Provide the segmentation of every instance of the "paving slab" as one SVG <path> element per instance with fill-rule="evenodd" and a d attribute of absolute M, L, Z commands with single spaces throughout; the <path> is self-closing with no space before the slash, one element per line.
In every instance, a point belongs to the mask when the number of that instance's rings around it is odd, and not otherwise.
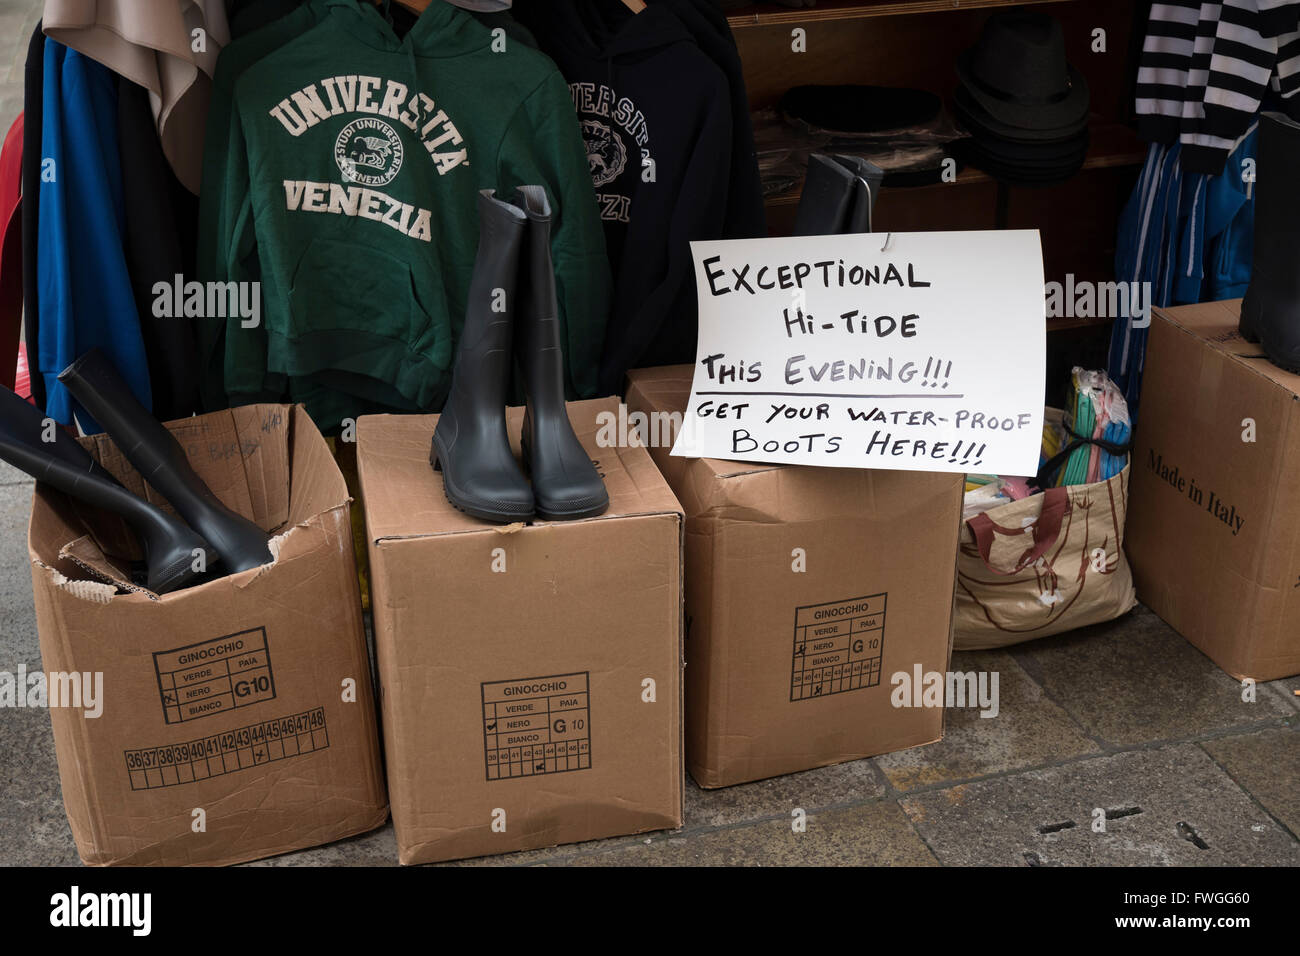
<path fill-rule="evenodd" d="M 1300 711 L 1300 675 L 1271 682 L 1267 686 L 1275 690 L 1298 711 Z"/>
<path fill-rule="evenodd" d="M 64 810 L 48 709 L 0 709 L 0 790 L 4 795 L 4 809 L 0 816 L 0 866 L 31 865 L 79 865 L 79 859 Z"/>
<path fill-rule="evenodd" d="M 1294 726 L 1218 738 L 1202 742 L 1201 746 L 1223 767 L 1236 783 L 1248 792 L 1295 836 L 1300 837 L 1300 728 Z"/>
<path fill-rule="evenodd" d="M 791 821 L 770 821 L 693 834 L 671 835 L 604 853 L 578 855 L 571 865 L 586 866 L 919 866 L 936 865 L 937 861 L 893 801 L 881 801 L 865 805 L 806 816 L 806 832 L 794 833 Z"/>
<path fill-rule="evenodd" d="M 1269 691 L 1257 693 L 1255 703 L 1243 702 L 1241 685 L 1147 609 L 1140 607 L 1120 620 L 1020 645 L 1014 654 L 1028 672 L 1089 734 L 1115 747 L 1186 738 L 1213 731 L 1246 726 L 1295 714 L 1293 706 L 1280 695 Z"/>
<path fill-rule="evenodd" d="M 1061 707 L 1054 703 L 1007 651 L 955 652 L 950 667 L 953 672 L 998 673 L 997 716 L 982 717 L 979 707 L 951 708 L 947 711 L 944 738 L 937 743 L 880 756 L 874 760 L 895 789 L 904 791 L 1057 762 L 1062 759 L 1100 752 L 1100 748 Z"/>
<path fill-rule="evenodd" d="M 1085 759 L 1066 765 L 906 797 L 900 802 L 918 831 L 942 862 L 949 865 L 1150 865 L 1217 866 L 1300 865 L 1300 844 L 1262 809 L 1196 744 L 1177 745 Z M 1095 808 L 1105 812 L 1105 832 L 1093 831 Z"/>
<path fill-rule="evenodd" d="M 39 647 L 36 630 L 33 593 L 26 543 L 32 484 L 0 485 L 0 670 L 14 672 L 20 663 L 32 670 L 40 665 Z"/>
<path fill-rule="evenodd" d="M 0 485 L 5 485 L 23 483 L 29 485 L 29 498 L 30 496 L 30 486 L 34 483 L 32 478 L 25 473 L 17 469 L 5 462 L 0 461 Z"/>
<path fill-rule="evenodd" d="M 870 760 L 858 760 L 746 784 L 708 790 L 701 789 L 688 775 L 684 808 L 685 828 L 714 827 L 775 817 L 786 818 L 795 807 L 808 812 L 834 806 L 865 802 L 880 798 L 887 790 L 882 778 Z"/>

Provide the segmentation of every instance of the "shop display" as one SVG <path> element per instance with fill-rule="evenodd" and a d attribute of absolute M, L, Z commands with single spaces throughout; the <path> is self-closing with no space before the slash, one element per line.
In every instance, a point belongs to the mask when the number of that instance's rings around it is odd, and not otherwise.
<path fill-rule="evenodd" d="M 25 536 L 11 535 L 9 559 L 31 574 L 36 630 L 15 660 L 98 684 L 100 711 L 46 700 L 59 776 L 38 786 L 63 804 L 76 851 L 87 865 L 224 867 L 393 827 L 361 850 L 415 865 L 651 833 L 662 862 L 700 832 L 801 863 L 847 847 L 897 862 L 950 862 L 934 833 L 1006 816 L 990 796 L 1014 773 L 1094 774 L 1088 804 L 999 833 L 1016 863 L 1052 863 L 1029 847 L 1147 848 L 1154 827 L 1202 853 L 1200 807 L 1107 791 L 1114 727 L 1044 677 L 1147 653 L 1149 614 L 1116 656 L 1091 632 L 1144 604 L 1238 680 L 1300 675 L 1300 499 L 1291 492 L 1300 446 L 1300 206 L 1287 179 L 1300 164 L 1300 0 L 1083 4 L 923 3 L 714 0 L 43 0 L 45 18 L 25 45 L 23 105 L 0 152 L 0 385 L 0 462 L 35 478 Z M 704 792 L 886 755 L 802 784 L 762 784 L 713 804 Z M 1076 637 L 1028 655 L 965 656 L 1070 632 Z M 1218 707 L 1255 739 L 1281 728 L 1241 717 L 1230 685 Z M 846 843 L 834 829 L 858 815 L 883 838 Z M 573 852 L 612 864 L 641 839 Z M 0 715 L 24 685 L 0 665 Z M 1094 803 L 1113 829 L 1086 826 Z M 746 243 L 768 234 L 826 239 Z"/>
<path fill-rule="evenodd" d="M 467 517 L 451 506 L 431 476 L 422 451 L 437 423 L 432 416 L 364 416 L 357 424 L 357 460 L 368 547 L 383 737 L 398 858 L 403 865 L 455 859 L 680 827 L 683 821 L 682 704 L 682 516 L 678 503 L 643 447 L 609 447 L 598 440 L 603 420 L 616 415 L 620 404 L 613 398 L 570 403 L 567 415 L 587 458 L 596 460 L 609 492 L 609 507 L 599 519 L 498 527 Z M 524 408 L 507 412 L 508 434 L 522 433 Z"/>
<path fill-rule="evenodd" d="M 1254 223 L 1254 252 L 1250 283 L 1241 307 L 1240 334 L 1249 342 L 1258 342 L 1274 365 L 1300 375 L 1300 204 L 1291 177 L 1300 164 L 1300 124 L 1281 114 L 1266 113 L 1260 119 L 1258 200 Z"/>
<path fill-rule="evenodd" d="M 272 562 L 265 532 L 253 522 L 230 509 L 218 499 L 189 464 L 185 451 L 170 432 L 142 407 L 102 353 L 92 350 L 64 370 L 58 380 L 101 423 L 134 468 L 167 500 L 206 543 L 203 549 L 207 566 L 220 565 L 224 573 L 235 573 Z M 200 556 L 191 553 L 191 563 Z"/>
<path fill-rule="evenodd" d="M 867 161 L 857 157 L 815 153 L 809 157 L 808 168 L 792 233 L 796 235 L 826 235 L 863 233 L 872 231 L 872 213 L 885 172 Z"/>
<path fill-rule="evenodd" d="M 479 202 L 479 242 L 450 393 L 431 440 L 430 465 L 442 473 L 445 495 L 456 508 L 481 519 L 504 522 L 528 520 L 535 512 L 533 491 L 511 452 L 505 421 L 506 395 L 521 297 L 518 293 L 519 263 L 528 221 L 523 209 L 495 198 L 490 190 L 482 191 Z"/>

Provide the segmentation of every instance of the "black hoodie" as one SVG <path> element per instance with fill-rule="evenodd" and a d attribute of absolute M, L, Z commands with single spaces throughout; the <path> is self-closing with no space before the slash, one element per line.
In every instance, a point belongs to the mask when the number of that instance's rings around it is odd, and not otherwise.
<path fill-rule="evenodd" d="M 614 303 L 601 364 L 600 386 L 604 393 L 622 392 L 626 370 L 634 367 L 694 361 L 697 315 L 690 241 L 722 238 L 725 234 L 733 126 L 728 81 L 668 6 L 651 6 L 635 16 L 617 0 L 559 0 L 518 6 L 515 13 L 535 34 L 543 51 L 553 58 L 568 82 L 587 145 L 589 163 L 615 279 Z"/>
<path fill-rule="evenodd" d="M 724 238 L 756 238 L 767 236 L 766 215 L 748 97 L 740 55 L 726 16 L 713 0 L 651 0 L 666 4 L 692 34 L 701 48 L 722 70 L 727 78 L 731 96 L 732 128 L 731 167 Z"/>

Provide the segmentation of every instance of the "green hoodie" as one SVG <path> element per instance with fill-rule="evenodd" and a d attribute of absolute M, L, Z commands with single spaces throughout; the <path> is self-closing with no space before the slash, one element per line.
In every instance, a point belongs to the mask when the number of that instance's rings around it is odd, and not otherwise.
<path fill-rule="evenodd" d="M 549 59 L 517 42 L 496 43 L 494 35 L 463 11 L 435 0 L 401 39 L 377 10 L 350 0 L 323 0 L 327 13 L 317 25 L 246 69 L 234 81 L 234 134 L 223 183 L 203 183 L 220 191 L 219 235 L 214 260 L 219 278 L 262 281 L 263 323 L 255 329 L 242 328 L 237 317 L 228 321 L 224 354 L 226 391 L 233 398 L 265 395 L 268 383 L 289 382 L 286 391 L 306 394 L 321 384 L 357 395 L 359 405 L 376 402 L 399 408 L 440 409 L 447 393 L 478 238 L 476 195 L 484 187 L 509 195 L 518 184 L 542 184 L 555 210 L 552 248 L 571 395 L 592 397 L 608 313 L 610 277 L 585 151 L 565 82 Z M 331 407 L 319 423 L 334 428 L 341 408 Z"/>

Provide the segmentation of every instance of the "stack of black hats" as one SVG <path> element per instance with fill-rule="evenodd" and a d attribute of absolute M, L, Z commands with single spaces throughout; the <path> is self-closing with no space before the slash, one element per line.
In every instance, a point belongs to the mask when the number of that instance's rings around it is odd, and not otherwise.
<path fill-rule="evenodd" d="M 988 20 L 976 45 L 962 55 L 956 68 L 961 82 L 955 97 L 955 114 L 972 136 L 959 144 L 964 160 L 1001 181 L 1018 185 L 1050 185 L 1070 178 L 1083 166 L 1088 146 L 1089 91 L 1084 76 L 1067 62 L 1061 25 L 1056 19 L 1036 11 L 1015 10 L 995 14 Z"/>

